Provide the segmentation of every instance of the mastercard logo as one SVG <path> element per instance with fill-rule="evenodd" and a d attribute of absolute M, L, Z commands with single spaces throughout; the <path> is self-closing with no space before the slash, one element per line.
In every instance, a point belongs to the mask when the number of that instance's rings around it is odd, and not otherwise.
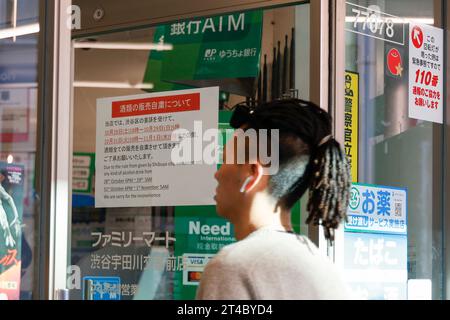
<path fill-rule="evenodd" d="M 191 272 L 188 272 L 188 281 L 197 282 L 199 282 L 201 278 L 202 272 L 193 271 L 189 271 Z"/>

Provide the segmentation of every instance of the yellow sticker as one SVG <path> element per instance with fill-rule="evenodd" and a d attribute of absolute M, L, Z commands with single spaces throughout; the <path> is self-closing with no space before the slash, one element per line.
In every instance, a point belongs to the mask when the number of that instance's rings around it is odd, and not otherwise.
<path fill-rule="evenodd" d="M 358 134 L 359 126 L 358 128 L 359 96 L 359 74 L 357 73 L 346 71 L 345 76 L 345 107 L 344 130 L 344 146 L 346 155 L 351 167 L 352 182 L 358 182 Z"/>

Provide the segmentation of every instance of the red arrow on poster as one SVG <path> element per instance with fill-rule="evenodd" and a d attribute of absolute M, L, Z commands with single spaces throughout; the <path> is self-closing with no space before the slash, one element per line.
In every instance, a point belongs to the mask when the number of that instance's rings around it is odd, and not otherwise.
<path fill-rule="evenodd" d="M 412 29 L 411 38 L 412 36 L 412 41 L 414 45 L 417 49 L 420 49 L 422 47 L 423 43 L 423 38 L 424 38 L 422 29 L 418 26 L 416 26 Z"/>

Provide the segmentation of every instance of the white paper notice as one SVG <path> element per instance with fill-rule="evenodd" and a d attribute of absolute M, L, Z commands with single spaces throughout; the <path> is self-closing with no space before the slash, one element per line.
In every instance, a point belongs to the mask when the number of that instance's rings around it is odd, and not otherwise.
<path fill-rule="evenodd" d="M 443 40 L 443 30 L 438 28 L 426 25 L 411 23 L 409 30 L 409 117 L 416 119 L 429 121 L 437 123 L 443 123 L 443 79 L 444 62 L 443 55 L 444 51 Z"/>
<path fill-rule="evenodd" d="M 194 130 L 201 123 L 202 130 L 217 129 L 218 123 L 218 109 L 219 91 L 218 87 L 171 91 L 157 93 L 97 99 L 96 140 L 96 184 L 95 207 L 138 207 L 192 205 L 214 205 L 214 191 L 217 185 L 214 176 L 218 164 L 199 161 L 177 165 L 171 160 L 172 150 L 178 145 L 172 138 L 172 133 L 178 129 L 184 129 L 197 138 L 199 132 Z"/>

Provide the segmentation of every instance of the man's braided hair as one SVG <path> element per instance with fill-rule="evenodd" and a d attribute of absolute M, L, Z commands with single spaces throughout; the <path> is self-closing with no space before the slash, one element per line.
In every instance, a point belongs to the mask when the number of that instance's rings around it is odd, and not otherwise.
<path fill-rule="evenodd" d="M 349 193 L 351 185 L 350 171 L 346 156 L 340 145 L 332 136 L 332 120 L 329 114 L 313 103 L 298 99 L 285 99 L 264 103 L 252 108 L 242 105 L 236 107 L 229 125 L 235 128 L 239 128 L 243 126 L 247 129 L 251 128 L 256 129 L 279 130 L 279 171 L 269 179 L 269 193 L 278 201 L 279 205 L 289 210 L 301 197 L 309 187 L 309 197 L 307 208 L 309 214 L 306 222 L 324 226 L 325 238 L 334 241 L 334 231 L 346 217 L 346 212 L 349 200 Z"/>

